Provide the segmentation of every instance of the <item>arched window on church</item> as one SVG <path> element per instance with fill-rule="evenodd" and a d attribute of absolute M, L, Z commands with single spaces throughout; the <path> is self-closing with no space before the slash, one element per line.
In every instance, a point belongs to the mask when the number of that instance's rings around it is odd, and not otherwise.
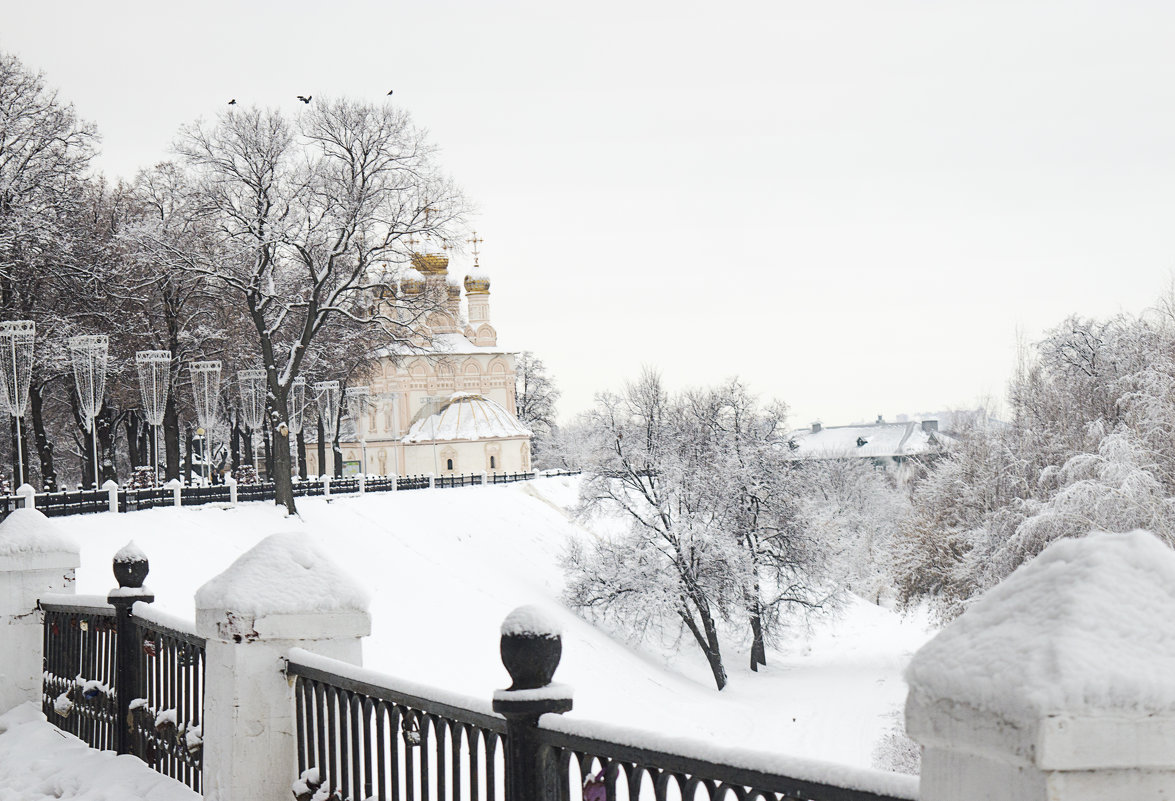
<path fill-rule="evenodd" d="M 491 469 L 496 469 L 495 456 L 491 455 L 490 458 L 490 465 L 489 465 Z"/>
<path fill-rule="evenodd" d="M 453 459 L 448 459 L 446 465 L 447 463 L 446 469 L 450 471 L 454 470 L 454 463 Z"/>

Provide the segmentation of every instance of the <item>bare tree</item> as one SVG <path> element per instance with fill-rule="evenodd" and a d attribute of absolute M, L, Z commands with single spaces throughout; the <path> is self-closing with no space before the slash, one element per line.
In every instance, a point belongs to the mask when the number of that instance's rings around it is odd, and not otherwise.
<path fill-rule="evenodd" d="M 561 394 L 547 370 L 545 364 L 530 351 L 524 351 L 516 358 L 516 402 L 518 419 L 532 430 L 532 459 L 539 465 L 556 425 L 556 404 Z"/>
<path fill-rule="evenodd" d="M 191 267 L 217 278 L 244 307 L 253 324 L 261 363 L 267 375 L 270 436 L 275 444 L 276 501 L 294 513 L 287 420 L 287 395 L 315 339 L 333 326 L 359 326 L 370 332 L 373 347 L 418 340 L 425 313 L 418 300 L 396 293 L 397 268 L 411 258 L 415 239 L 423 236 L 446 237 L 462 220 L 466 204 L 456 187 L 439 172 L 433 150 L 405 112 L 388 105 L 376 106 L 342 100 L 317 103 L 293 120 L 274 110 L 240 109 L 223 114 L 214 126 L 193 125 L 184 131 L 178 147 L 200 183 L 201 198 L 213 221 L 218 243 L 216 259 L 192 261 Z"/>

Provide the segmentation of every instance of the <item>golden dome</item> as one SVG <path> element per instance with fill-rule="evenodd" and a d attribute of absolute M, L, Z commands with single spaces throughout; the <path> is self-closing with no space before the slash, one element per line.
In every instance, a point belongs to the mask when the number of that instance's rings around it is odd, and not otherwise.
<path fill-rule="evenodd" d="M 413 266 L 419 271 L 425 275 L 442 275 L 446 273 L 449 260 L 448 255 L 441 253 L 426 253 L 424 254 L 413 252 L 411 258 Z"/>
<path fill-rule="evenodd" d="M 476 264 L 471 273 L 465 277 L 464 282 L 465 289 L 468 294 L 489 294 L 490 288 L 490 276 Z"/>
<path fill-rule="evenodd" d="M 416 269 L 409 269 L 400 277 L 400 287 L 402 292 L 407 295 L 419 295 L 424 291 L 426 283 L 425 277 L 421 272 Z"/>

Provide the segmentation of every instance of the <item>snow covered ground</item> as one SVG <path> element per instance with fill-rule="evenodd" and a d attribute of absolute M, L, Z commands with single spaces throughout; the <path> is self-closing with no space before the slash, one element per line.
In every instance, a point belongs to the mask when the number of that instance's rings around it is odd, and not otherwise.
<path fill-rule="evenodd" d="M 263 537 L 278 531 L 305 531 L 321 543 L 372 596 L 373 633 L 364 646 L 367 668 L 485 699 L 510 683 L 498 657 L 498 630 L 503 617 L 520 604 L 536 604 L 563 624 L 564 656 L 555 680 L 575 688 L 575 709 L 569 716 L 706 741 L 723 748 L 747 748 L 868 768 L 876 744 L 891 727 L 906 695 L 901 673 L 910 656 L 931 634 L 925 619 L 905 619 L 861 600 L 852 600 L 841 617 L 792 634 L 782 650 L 768 654 L 769 667 L 755 675 L 744 667 L 747 657 L 733 642 L 726 644 L 730 685 L 721 693 L 714 690 L 705 662 L 687 642 L 676 657 L 658 647 L 635 649 L 575 616 L 558 602 L 564 579 L 558 564 L 569 537 L 592 536 L 565 512 L 575 501 L 576 479 L 555 478 L 504 486 L 419 491 L 299 500 L 301 521 L 266 503 L 245 504 L 235 509 L 204 507 L 58 518 L 54 522 L 82 545 L 78 593 L 104 593 L 114 584 L 109 561 L 132 538 L 152 561 L 148 583 L 160 609 L 192 620 L 194 591 Z"/>
<path fill-rule="evenodd" d="M 133 756 L 118 756 L 112 752 L 91 750 L 81 740 L 50 725 L 33 704 L 24 704 L 0 716 L 0 801 L 47 801 L 61 799 L 72 801 L 199 801 L 201 796 L 175 780 L 163 776 Z"/>

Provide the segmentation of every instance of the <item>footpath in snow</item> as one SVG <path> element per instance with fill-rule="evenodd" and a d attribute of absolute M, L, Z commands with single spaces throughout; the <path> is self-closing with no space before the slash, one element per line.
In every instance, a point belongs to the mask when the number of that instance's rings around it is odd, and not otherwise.
<path fill-rule="evenodd" d="M 158 773 L 135 757 L 90 749 L 79 739 L 51 725 L 33 704 L 24 704 L 0 716 L 0 801 L 199 801 L 201 796 L 179 782 Z"/>
<path fill-rule="evenodd" d="M 910 656 L 931 634 L 924 620 L 910 620 L 855 598 L 840 618 L 785 636 L 783 650 L 768 653 L 769 666 L 757 675 L 743 667 L 747 659 L 734 641 L 725 644 L 731 683 L 721 694 L 714 689 L 705 663 L 688 641 L 679 649 L 633 648 L 569 612 L 559 601 L 564 582 L 559 564 L 569 538 L 592 536 L 567 516 L 578 489 L 575 478 L 552 478 L 510 485 L 347 496 L 331 500 L 299 499 L 300 518 L 286 518 L 281 510 L 267 503 L 243 504 L 235 509 L 202 507 L 57 518 L 54 522 L 82 545 L 78 593 L 104 594 L 112 585 L 111 556 L 132 538 L 151 560 L 149 583 L 160 610 L 192 620 L 194 591 L 264 537 L 277 531 L 305 531 L 370 593 L 373 631 L 364 646 L 364 665 L 373 670 L 486 700 L 510 682 L 498 655 L 499 625 L 512 608 L 536 604 L 563 627 L 564 651 L 556 680 L 574 687 L 575 709 L 567 716 L 739 748 L 870 768 L 876 744 L 893 726 L 907 692 L 901 673 Z"/>

